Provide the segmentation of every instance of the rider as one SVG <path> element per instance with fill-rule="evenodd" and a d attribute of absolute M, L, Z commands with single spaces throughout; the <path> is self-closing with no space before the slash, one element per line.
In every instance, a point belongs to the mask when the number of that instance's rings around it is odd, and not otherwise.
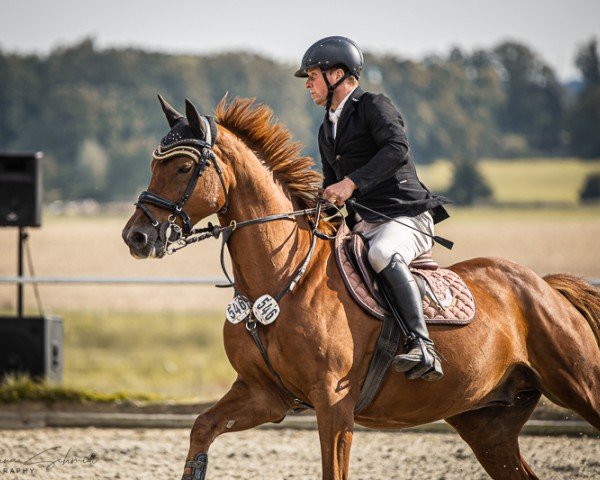
<path fill-rule="evenodd" d="M 363 67 L 363 55 L 356 43 L 346 37 L 332 36 L 318 41 L 307 50 L 295 77 L 306 77 L 306 85 L 315 104 L 326 107 L 325 117 L 319 131 L 318 141 L 324 176 L 323 197 L 339 206 L 352 197 L 360 204 L 414 227 L 417 231 L 392 221 L 386 221 L 369 211 L 347 204 L 349 227 L 362 233 L 368 244 L 368 258 L 396 309 L 413 335 L 408 352 L 395 357 L 392 364 L 397 371 L 405 372 L 409 379 L 422 378 L 433 381 L 443 377 L 441 363 L 433 347 L 424 318 L 419 288 L 408 266 L 410 262 L 433 246 L 432 239 L 421 232 L 433 235 L 433 225 L 449 217 L 443 206 L 449 200 L 432 194 L 418 179 L 405 132 L 403 118 L 387 96 L 364 91 L 359 85 L 360 74 Z"/>

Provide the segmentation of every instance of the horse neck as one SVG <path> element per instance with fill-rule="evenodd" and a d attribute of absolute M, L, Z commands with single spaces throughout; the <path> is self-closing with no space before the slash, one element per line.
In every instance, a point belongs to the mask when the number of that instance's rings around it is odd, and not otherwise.
<path fill-rule="evenodd" d="M 228 241 L 237 290 L 254 300 L 267 292 L 273 296 L 283 289 L 291 279 L 309 249 L 310 235 L 306 228 L 300 228 L 300 222 L 307 224 L 301 219 L 295 220 L 279 220 L 252 225 L 235 230 Z M 229 191 L 230 207 L 227 213 L 221 217 L 221 225 L 230 224 L 233 219 L 237 222 L 264 217 L 268 215 L 293 211 L 295 207 L 280 185 L 273 180 L 273 175 L 250 151 L 246 151 L 243 159 L 236 155 L 237 159 L 230 163 L 234 172 L 235 181 Z"/>

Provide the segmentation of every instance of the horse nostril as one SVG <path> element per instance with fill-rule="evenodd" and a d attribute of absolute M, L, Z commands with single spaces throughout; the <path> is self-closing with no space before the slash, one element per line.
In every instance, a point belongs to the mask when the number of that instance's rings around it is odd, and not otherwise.
<path fill-rule="evenodd" d="M 132 247 L 137 248 L 142 248 L 146 246 L 148 241 L 148 239 L 147 235 L 139 231 L 135 231 L 129 234 L 129 243 Z"/>

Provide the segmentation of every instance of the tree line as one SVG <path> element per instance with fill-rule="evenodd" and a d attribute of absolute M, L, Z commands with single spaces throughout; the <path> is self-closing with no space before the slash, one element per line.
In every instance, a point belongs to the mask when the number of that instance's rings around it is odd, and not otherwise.
<path fill-rule="evenodd" d="M 223 95 L 252 97 L 271 106 L 279 119 L 287 125 L 318 165 L 316 134 L 323 117 L 322 109 L 312 105 L 302 81 L 292 76 L 295 66 L 243 51 L 202 56 L 165 54 L 133 49 L 98 49 L 90 38 L 76 44 L 57 49 L 45 56 L 16 54 L 0 51 L 0 151 L 44 151 L 46 200 L 92 198 L 102 201 L 130 199 L 148 183 L 150 154 L 167 129 L 155 95 L 160 93 L 177 107 L 182 107 L 184 97 L 193 101 L 202 113 L 210 114 Z M 600 65 L 595 38 L 578 49 L 574 59 L 583 79 L 571 85 L 562 85 L 551 67 L 527 45 L 507 41 L 490 50 L 462 51 L 456 48 L 444 56 L 431 56 L 418 61 L 366 54 L 362 84 L 370 91 L 386 93 L 401 110 L 416 163 L 428 163 L 444 157 L 458 165 L 473 164 L 482 157 L 502 158 L 573 155 L 583 158 L 600 158 Z"/>

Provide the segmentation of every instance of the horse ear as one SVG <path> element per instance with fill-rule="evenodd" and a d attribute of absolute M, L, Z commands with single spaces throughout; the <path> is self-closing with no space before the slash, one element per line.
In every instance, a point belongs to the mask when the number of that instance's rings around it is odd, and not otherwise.
<path fill-rule="evenodd" d="M 161 105 L 163 111 L 166 117 L 170 127 L 172 128 L 179 119 L 184 117 L 178 112 L 167 102 L 164 99 L 159 93 L 158 98 Z"/>
<path fill-rule="evenodd" d="M 206 139 L 206 128 L 205 123 L 201 120 L 199 115 L 194 105 L 187 99 L 185 100 L 186 112 L 186 116 L 188 120 L 190 127 L 195 134 L 197 134 L 200 139 Z"/>

